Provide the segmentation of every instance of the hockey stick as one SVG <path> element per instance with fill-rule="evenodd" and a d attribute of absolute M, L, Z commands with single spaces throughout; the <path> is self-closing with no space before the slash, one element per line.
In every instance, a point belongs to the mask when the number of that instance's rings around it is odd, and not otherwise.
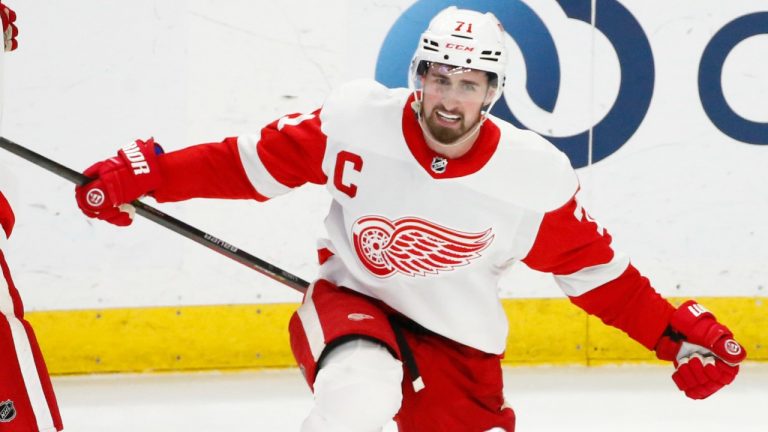
<path fill-rule="evenodd" d="M 303 293 L 307 291 L 308 282 L 292 274 L 258 258 L 244 251 L 233 245 L 202 231 L 137 200 L 130 203 L 136 208 L 136 213 L 154 222 L 229 258 L 263 274 L 296 290 Z M 71 182 L 81 186 L 87 184 L 91 179 L 80 173 L 58 163 L 5 138 L 0 136 L 0 147 Z"/>

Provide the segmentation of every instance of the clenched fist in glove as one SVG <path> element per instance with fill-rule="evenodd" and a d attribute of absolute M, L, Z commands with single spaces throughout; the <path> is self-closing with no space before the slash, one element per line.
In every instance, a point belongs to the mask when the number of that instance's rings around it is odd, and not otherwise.
<path fill-rule="evenodd" d="M 16 19 L 16 15 L 15 12 L 0 2 L 0 17 L 2 20 L 4 39 L 4 51 L 13 51 L 18 47 L 18 43 L 16 39 L 18 35 L 18 29 L 14 23 Z"/>
<path fill-rule="evenodd" d="M 163 149 L 150 138 L 146 142 L 138 140 L 120 149 L 115 157 L 97 163 L 84 171 L 83 175 L 95 179 L 84 186 L 77 186 L 75 190 L 78 206 L 88 217 L 100 219 L 119 226 L 126 226 L 131 224 L 135 210 L 129 203 L 159 187 L 162 181 L 156 156 L 163 153 Z"/>
<path fill-rule="evenodd" d="M 718 322 L 713 314 L 694 301 L 690 300 L 681 305 L 671 316 L 669 327 L 656 346 L 657 358 L 674 362 L 676 369 L 672 377 L 677 386 L 691 399 L 704 399 L 733 381 L 739 370 L 739 363 L 746 358 L 746 352 L 742 346 L 734 340 L 732 332 L 722 324 Z"/>

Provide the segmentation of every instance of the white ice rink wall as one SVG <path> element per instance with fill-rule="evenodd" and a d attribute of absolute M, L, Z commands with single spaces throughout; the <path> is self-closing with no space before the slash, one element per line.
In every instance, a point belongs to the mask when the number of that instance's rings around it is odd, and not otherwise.
<path fill-rule="evenodd" d="M 511 58 L 505 95 L 495 114 L 547 136 L 570 156 L 578 171 L 591 214 L 610 230 L 616 243 L 665 296 L 723 297 L 739 321 L 767 315 L 761 301 L 768 291 L 768 33 L 768 4 L 763 0 L 725 2 L 718 0 L 476 1 L 398 0 L 286 0 L 278 2 L 234 0 L 137 0 L 129 2 L 27 0 L 11 5 L 19 12 L 20 49 L 6 57 L 2 135 L 80 171 L 135 138 L 153 136 L 169 150 L 257 130 L 283 114 L 314 110 L 332 88 L 350 79 L 368 77 L 390 85 L 404 85 L 408 61 L 420 32 L 434 13 L 449 4 L 495 12 L 507 29 Z M 129 317 L 148 307 L 179 311 L 188 306 L 241 305 L 247 308 L 299 302 L 299 294 L 144 219 L 125 230 L 87 219 L 78 212 L 69 183 L 9 155 L 0 153 L 0 162 L 19 178 L 18 224 L 8 256 L 28 311 L 41 312 L 125 309 Z M 314 246 L 329 202 L 322 188 L 311 186 L 268 203 L 199 201 L 160 206 L 162 210 L 304 278 L 312 279 L 316 269 Z M 548 300 L 563 297 L 548 277 L 519 267 L 504 279 L 501 289 L 504 298 Z M 767 339 L 765 326 L 748 330 L 759 346 Z"/>

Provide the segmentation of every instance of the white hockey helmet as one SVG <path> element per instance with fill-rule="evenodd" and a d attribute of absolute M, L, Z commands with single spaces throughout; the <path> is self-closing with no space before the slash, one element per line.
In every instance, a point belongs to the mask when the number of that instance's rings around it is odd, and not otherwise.
<path fill-rule="evenodd" d="M 482 13 L 451 6 L 438 13 L 431 21 L 427 30 L 422 34 L 410 65 L 409 78 L 409 88 L 418 94 L 420 87 L 420 78 L 431 64 L 435 63 L 488 72 L 491 84 L 496 86 L 494 97 L 484 111 L 489 111 L 491 106 L 500 98 L 503 92 L 507 62 L 507 51 L 505 47 L 505 31 L 496 17 L 491 13 Z"/>

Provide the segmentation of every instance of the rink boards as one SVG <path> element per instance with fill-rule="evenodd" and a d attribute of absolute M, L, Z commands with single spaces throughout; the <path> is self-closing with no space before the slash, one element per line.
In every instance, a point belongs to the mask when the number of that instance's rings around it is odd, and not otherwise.
<path fill-rule="evenodd" d="M 100 372 L 121 372 L 294 367 L 294 363 L 289 347 L 287 325 L 291 315 L 298 305 L 293 303 L 277 304 L 170 307 L 38 312 L 27 314 L 35 329 L 50 371 L 54 374 L 74 374 Z M 655 361 L 653 355 L 619 331 L 604 325 L 598 319 L 589 316 L 565 299 L 504 299 L 503 303 L 510 322 L 510 329 L 505 360 L 506 364 L 596 364 Z M 768 311 L 763 298 L 700 298 L 701 302 L 713 311 L 719 319 L 728 324 L 748 351 L 750 360 L 768 361 L 768 336 L 765 331 L 768 326 Z"/>

